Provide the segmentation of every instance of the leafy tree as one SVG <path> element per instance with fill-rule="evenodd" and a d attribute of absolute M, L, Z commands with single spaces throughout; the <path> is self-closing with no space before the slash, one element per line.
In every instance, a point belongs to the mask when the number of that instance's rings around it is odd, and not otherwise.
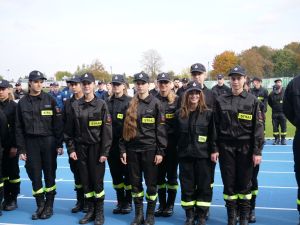
<path fill-rule="evenodd" d="M 285 46 L 284 47 L 285 50 L 289 50 L 295 53 L 296 55 L 297 71 L 298 74 L 300 71 L 300 42 L 292 42 L 287 45 Z"/>
<path fill-rule="evenodd" d="M 55 77 L 57 81 L 65 79 L 71 76 L 72 74 L 70 72 L 66 71 L 57 71 L 54 76 L 55 76 Z"/>
<path fill-rule="evenodd" d="M 214 76 L 218 74 L 222 74 L 226 75 L 232 67 L 234 67 L 238 62 L 238 58 L 234 52 L 232 51 L 224 51 L 224 52 L 218 55 L 216 55 L 213 61 L 212 65 L 213 69 L 211 72 L 211 76 Z"/>
<path fill-rule="evenodd" d="M 264 72 L 264 58 L 254 49 L 248 49 L 250 50 L 243 51 L 239 56 L 239 61 L 240 65 L 246 69 L 248 75 L 257 76 L 261 78 L 263 78 Z"/>
<path fill-rule="evenodd" d="M 272 58 L 273 59 L 274 67 L 274 74 L 276 77 L 287 76 L 294 76 L 297 72 L 297 64 L 296 59 L 297 57 L 295 53 L 290 50 L 282 49 L 276 51 Z"/>
<path fill-rule="evenodd" d="M 161 55 L 154 49 L 150 49 L 144 52 L 143 51 L 141 62 L 140 60 L 143 70 L 150 75 L 151 80 L 154 80 L 159 72 L 161 71 L 161 68 L 163 64 L 163 61 Z"/>
<path fill-rule="evenodd" d="M 111 80 L 111 76 L 105 69 L 103 65 L 100 61 L 99 59 L 95 59 L 90 65 L 82 64 L 82 66 L 77 66 L 77 68 L 75 72 L 75 74 L 81 75 L 85 73 L 89 72 L 93 74 L 96 80 L 103 80 L 106 82 L 110 82 Z"/>

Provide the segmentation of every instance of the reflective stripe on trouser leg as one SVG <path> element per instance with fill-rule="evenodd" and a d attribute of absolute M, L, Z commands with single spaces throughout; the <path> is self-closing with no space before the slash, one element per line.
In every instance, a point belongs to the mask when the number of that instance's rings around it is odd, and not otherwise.
<path fill-rule="evenodd" d="M 144 192 L 143 191 L 138 193 L 131 192 L 133 198 L 137 198 L 144 197 Z"/>
<path fill-rule="evenodd" d="M 223 195 L 224 200 L 229 200 L 227 201 L 236 200 L 239 198 L 238 194 L 234 195 L 230 195 L 232 196 L 224 194 Z"/>
<path fill-rule="evenodd" d="M 51 186 L 53 187 L 46 188 L 43 190 L 47 193 L 57 190 L 56 189 L 56 185 Z"/>
<path fill-rule="evenodd" d="M 158 194 L 157 193 L 154 195 L 148 195 L 146 192 L 146 198 L 147 200 L 156 201 L 157 199 Z"/>
<path fill-rule="evenodd" d="M 9 183 L 14 184 L 20 183 L 21 181 L 21 180 L 19 177 L 18 179 L 10 180 L 9 178 Z"/>
<path fill-rule="evenodd" d="M 251 200 L 252 196 L 251 192 L 250 194 L 238 194 L 238 198 L 242 200 Z"/>
<path fill-rule="evenodd" d="M 211 206 L 211 202 L 197 201 L 196 201 L 195 205 L 199 207 L 210 207 Z"/>
<path fill-rule="evenodd" d="M 36 191 L 32 190 L 32 192 L 33 196 L 44 193 L 44 188 L 42 188 Z"/>
<path fill-rule="evenodd" d="M 96 199 L 104 198 L 105 194 L 104 190 L 103 190 L 99 193 L 94 192 L 94 195 Z"/>
<path fill-rule="evenodd" d="M 177 183 L 176 185 L 173 185 L 167 184 L 167 188 L 168 190 L 172 190 L 177 191 L 178 187 Z"/>
<path fill-rule="evenodd" d="M 118 184 L 113 184 L 113 188 L 116 189 L 120 189 L 124 188 L 124 183 L 120 183 Z"/>
<path fill-rule="evenodd" d="M 188 201 L 190 202 L 185 201 L 181 201 L 181 206 L 184 207 L 190 207 L 195 205 L 196 203 L 196 201 Z"/>

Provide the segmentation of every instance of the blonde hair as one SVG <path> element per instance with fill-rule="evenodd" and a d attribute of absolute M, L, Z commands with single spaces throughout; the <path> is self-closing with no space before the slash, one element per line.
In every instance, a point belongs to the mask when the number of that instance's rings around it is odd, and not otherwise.
<path fill-rule="evenodd" d="M 182 103 L 182 105 L 180 109 L 180 116 L 181 118 L 185 118 L 189 117 L 191 104 L 189 100 L 189 98 L 190 92 L 185 92 L 184 97 Z M 208 109 L 208 108 L 205 102 L 205 97 L 202 91 L 201 90 L 199 101 L 197 107 L 197 111 L 201 112 L 202 113 L 203 111 Z"/>
<path fill-rule="evenodd" d="M 8 97 L 8 98 L 10 101 L 14 101 L 15 99 L 14 95 L 13 88 L 9 88 Z"/>
<path fill-rule="evenodd" d="M 135 138 L 137 134 L 137 110 L 139 102 L 139 100 L 137 95 L 136 93 L 130 102 L 129 106 L 126 113 L 126 117 L 124 122 L 123 133 L 123 137 L 125 141 L 130 141 L 130 140 Z"/>

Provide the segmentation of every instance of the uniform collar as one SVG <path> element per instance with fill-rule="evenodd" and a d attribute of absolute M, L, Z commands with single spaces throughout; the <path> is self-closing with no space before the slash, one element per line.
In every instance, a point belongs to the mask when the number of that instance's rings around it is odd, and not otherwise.
<path fill-rule="evenodd" d="M 110 102 L 114 100 L 114 99 L 118 100 L 123 101 L 125 100 L 127 96 L 124 94 L 120 97 L 118 98 L 116 98 L 114 94 L 109 100 Z"/>
<path fill-rule="evenodd" d="M 248 91 L 247 93 L 244 89 L 238 96 L 240 96 L 244 98 L 246 98 L 248 94 Z M 227 94 L 224 95 L 229 96 L 234 96 L 232 92 L 232 90 L 230 90 L 230 92 L 229 90 Z"/>
<path fill-rule="evenodd" d="M 89 105 L 96 106 L 97 97 L 95 95 L 94 97 L 90 102 L 86 102 L 84 96 L 78 100 L 80 106 L 81 105 L 86 105 L 84 104 Z"/>
<path fill-rule="evenodd" d="M 139 101 L 145 102 L 145 103 L 149 104 L 153 98 L 153 96 L 154 95 L 150 94 L 144 99 L 140 99 L 138 96 Z"/>

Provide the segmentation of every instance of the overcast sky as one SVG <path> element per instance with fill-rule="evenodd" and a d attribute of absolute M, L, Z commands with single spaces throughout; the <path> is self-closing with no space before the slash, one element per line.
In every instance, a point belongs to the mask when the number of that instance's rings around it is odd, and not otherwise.
<path fill-rule="evenodd" d="M 250 1 L 230 0 L 219 1 L 215 0 L 204 1 L 196 0 L 108 0 L 0 0 L 0 74 L 7 78 L 16 78 L 26 75 L 32 70 L 37 69 L 49 76 L 60 70 L 66 70 L 72 73 L 76 70 L 77 65 L 90 64 L 94 59 L 99 59 L 110 73 L 110 66 L 113 73 L 125 73 L 129 75 L 138 72 L 142 69 L 140 62 L 143 53 L 149 49 L 156 49 L 162 57 L 164 62 L 163 71 L 173 70 L 176 74 L 196 62 L 201 62 L 207 67 L 212 61 L 216 55 L 226 50 L 232 50 L 238 53 L 255 45 L 267 45 L 273 48 L 280 48 L 292 41 L 300 41 L 300 31 L 299 27 L 300 15 L 300 5 L 299 0 L 254 0 Z"/>

